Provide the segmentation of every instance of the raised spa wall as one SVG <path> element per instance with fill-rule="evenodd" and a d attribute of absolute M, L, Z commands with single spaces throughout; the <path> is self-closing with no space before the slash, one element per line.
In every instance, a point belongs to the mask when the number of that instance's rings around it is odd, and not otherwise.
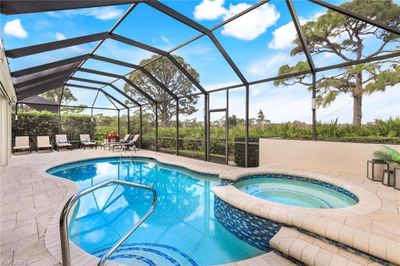
<path fill-rule="evenodd" d="M 280 164 L 298 166 L 305 169 L 317 169 L 334 172 L 339 174 L 343 173 L 361 176 L 366 176 L 366 168 L 367 160 L 372 160 L 374 152 L 382 149 L 384 145 L 380 144 L 353 143 L 345 142 L 310 141 L 296 140 L 271 139 L 259 139 L 259 163 L 260 167 L 276 164 Z M 400 145 L 387 145 L 390 147 L 400 151 Z"/>
<path fill-rule="evenodd" d="M 214 207 L 214 213 L 216 218 L 223 226 L 227 230 L 240 239 L 257 248 L 266 252 L 273 250 L 269 245 L 270 241 L 278 232 L 283 227 L 292 227 L 294 226 L 277 222 L 257 216 L 239 209 L 225 202 L 217 196 L 215 196 Z M 390 266 L 394 264 L 382 259 L 360 251 L 340 243 L 309 232 L 301 228 L 293 227 L 297 230 L 313 237 L 327 242 L 342 249 L 359 256 L 367 258 L 382 265 Z M 282 256 L 297 263 L 301 264 L 301 263 L 288 257 L 276 250 L 274 251 L 277 252 Z"/>

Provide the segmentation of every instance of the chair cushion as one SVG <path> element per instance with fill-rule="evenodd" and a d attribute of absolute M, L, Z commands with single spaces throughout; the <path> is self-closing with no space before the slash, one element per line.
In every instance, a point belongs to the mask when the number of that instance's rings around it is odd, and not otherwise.
<path fill-rule="evenodd" d="M 82 142 L 83 145 L 95 145 L 96 143 L 88 141 L 86 142 Z"/>
<path fill-rule="evenodd" d="M 72 144 L 68 143 L 59 143 L 58 146 L 72 146 Z"/>
<path fill-rule="evenodd" d="M 27 146 L 14 146 L 13 148 L 14 150 L 19 149 L 28 149 L 31 147 Z"/>

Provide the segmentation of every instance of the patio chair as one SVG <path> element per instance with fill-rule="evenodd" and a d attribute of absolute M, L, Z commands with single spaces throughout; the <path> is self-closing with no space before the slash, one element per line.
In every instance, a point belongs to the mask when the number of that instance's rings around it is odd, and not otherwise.
<path fill-rule="evenodd" d="M 131 136 L 131 134 L 126 134 L 124 138 L 119 141 L 121 142 L 112 143 L 108 144 L 111 149 L 112 147 L 112 151 L 114 151 L 116 147 L 120 147 L 122 150 L 123 148 L 127 143 L 128 145 L 129 140 Z"/>
<path fill-rule="evenodd" d="M 64 148 L 69 149 L 72 151 L 72 144 L 68 142 L 67 138 L 68 137 L 64 134 L 60 135 L 55 135 L 56 141 L 56 146 L 58 153 L 60 149 L 60 148 Z"/>
<path fill-rule="evenodd" d="M 85 150 L 86 147 L 96 147 L 96 143 L 91 141 L 90 136 L 89 134 L 80 134 L 80 142 L 81 148 L 82 146 Z"/>
<path fill-rule="evenodd" d="M 131 136 L 131 134 L 128 134 L 126 135 L 125 136 L 121 141 L 120 139 L 120 143 L 127 143 L 129 140 Z"/>
<path fill-rule="evenodd" d="M 14 145 L 13 150 L 14 152 L 19 150 L 29 150 L 30 153 L 31 151 L 31 149 L 29 141 L 29 136 L 16 136 L 15 139 L 15 147 Z"/>
<path fill-rule="evenodd" d="M 136 134 L 132 140 L 128 141 L 128 143 L 124 146 L 127 148 L 132 147 L 132 149 L 136 152 L 137 149 L 138 151 L 138 142 L 140 135 L 141 134 Z"/>
<path fill-rule="evenodd" d="M 50 149 L 52 152 L 52 145 L 50 144 L 50 140 L 49 136 L 37 136 L 37 142 L 36 151 L 40 150 L 41 149 Z"/>

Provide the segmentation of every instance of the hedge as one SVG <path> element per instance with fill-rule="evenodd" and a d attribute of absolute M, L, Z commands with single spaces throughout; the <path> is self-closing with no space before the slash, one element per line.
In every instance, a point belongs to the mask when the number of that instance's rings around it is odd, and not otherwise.
<path fill-rule="evenodd" d="M 32 137 L 39 135 L 49 135 L 53 139 L 54 134 L 62 133 L 66 134 L 70 140 L 78 140 L 81 133 L 89 133 L 92 139 L 102 140 L 107 133 L 116 131 L 116 117 L 98 116 L 92 123 L 90 115 L 74 114 L 61 115 L 60 121 L 57 113 L 30 111 L 18 113 L 18 121 L 13 120 L 13 140 L 16 132 L 20 135 L 28 135 Z M 348 124 L 338 124 L 337 120 L 330 123 L 317 123 L 317 135 L 319 140 L 350 142 L 381 143 L 400 143 L 400 118 L 391 118 L 387 120 L 377 120 L 373 123 L 356 126 Z M 284 123 L 285 124 L 250 125 L 249 132 L 250 142 L 258 142 L 258 138 L 275 138 L 307 140 L 311 138 L 311 126 L 303 123 Z M 180 140 L 179 144 L 180 154 L 192 157 L 203 158 L 204 146 L 203 140 L 204 130 L 202 125 L 197 124 L 180 127 Z M 243 125 L 238 125 L 229 128 L 229 160 L 234 160 L 237 165 L 244 165 L 244 145 L 236 142 L 244 141 L 245 129 Z M 174 153 L 176 148 L 175 137 L 176 131 L 175 127 L 159 127 L 159 138 L 165 137 L 167 139 L 159 140 L 160 149 L 167 152 Z M 144 120 L 143 125 L 143 149 L 155 149 L 155 130 L 150 121 Z M 225 153 L 225 141 L 210 141 L 210 152 L 216 155 Z M 249 145 L 249 165 L 255 167 L 258 163 L 258 145 Z M 225 138 L 225 128 L 213 127 L 212 138 Z M 130 120 L 134 122 L 136 115 Z"/>
<path fill-rule="evenodd" d="M 18 112 L 18 120 L 15 120 L 15 115 L 12 116 L 12 124 L 13 128 L 12 133 L 14 141 L 16 135 L 21 136 L 30 136 L 31 142 L 36 146 L 36 136 L 45 135 L 50 136 L 51 143 L 54 143 L 55 134 L 66 134 L 69 140 L 79 140 L 79 134 L 90 134 L 91 138 L 95 139 L 96 126 L 95 119 L 92 123 L 91 116 L 79 114 L 68 114 L 59 116 L 58 114 L 47 112 L 30 111 L 28 112 Z"/>

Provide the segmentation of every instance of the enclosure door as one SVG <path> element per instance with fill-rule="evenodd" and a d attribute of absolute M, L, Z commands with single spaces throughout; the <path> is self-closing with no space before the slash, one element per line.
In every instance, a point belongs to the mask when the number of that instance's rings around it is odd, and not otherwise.
<path fill-rule="evenodd" d="M 209 111 L 210 130 L 208 155 L 209 161 L 227 164 L 228 162 L 228 130 L 227 111 L 226 107 L 219 109 L 215 109 Z"/>

